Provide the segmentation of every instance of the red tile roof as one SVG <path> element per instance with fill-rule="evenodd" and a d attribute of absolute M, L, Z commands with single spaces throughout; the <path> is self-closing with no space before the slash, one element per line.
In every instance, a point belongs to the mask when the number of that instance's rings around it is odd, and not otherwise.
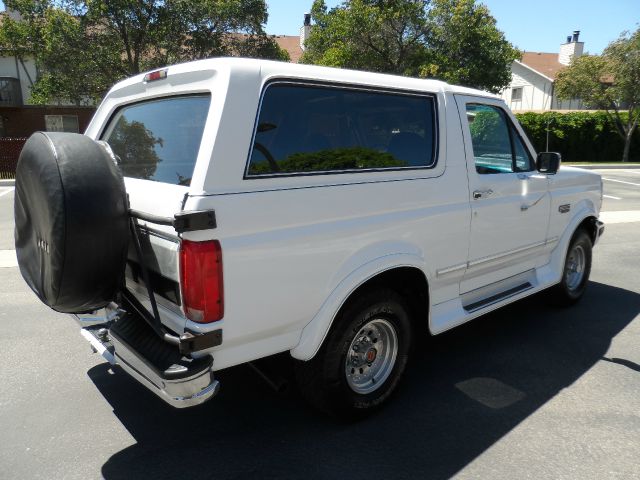
<path fill-rule="evenodd" d="M 300 36 L 294 36 L 276 35 L 274 38 L 277 43 L 279 47 L 285 50 L 289 53 L 291 63 L 298 63 L 303 51 L 300 46 Z"/>
<path fill-rule="evenodd" d="M 560 70 L 566 68 L 566 65 L 561 64 L 558 60 L 558 53 L 530 52 L 524 52 L 520 61 L 527 66 L 540 73 L 554 80 Z"/>

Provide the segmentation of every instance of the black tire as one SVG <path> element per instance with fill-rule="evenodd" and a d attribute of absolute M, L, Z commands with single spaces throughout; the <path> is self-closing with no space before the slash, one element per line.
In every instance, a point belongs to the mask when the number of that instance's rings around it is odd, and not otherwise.
<path fill-rule="evenodd" d="M 301 392 L 308 402 L 325 413 L 343 420 L 355 420 L 365 417 L 380 408 L 390 397 L 396 389 L 403 375 L 408 361 L 412 338 L 412 327 L 407 307 L 402 297 L 392 290 L 382 288 L 368 291 L 349 303 L 337 317 L 320 350 L 313 359 L 306 362 L 298 361 L 295 366 L 296 376 Z M 394 329 L 397 340 L 397 352 L 394 363 L 389 367 L 387 376 L 379 375 L 382 381 L 373 386 L 374 390 L 358 392 L 353 389 L 354 379 L 348 380 L 347 365 L 347 354 L 352 362 L 356 355 L 350 348 L 361 344 L 357 340 L 370 334 L 368 342 L 362 345 L 369 345 L 369 350 L 361 352 L 361 359 L 366 360 L 370 354 L 374 365 L 380 359 L 385 364 L 387 357 L 376 357 L 384 354 L 384 348 L 372 354 L 371 349 L 375 350 L 376 335 L 381 336 L 386 330 L 388 339 L 392 332 L 387 329 L 389 325 Z M 373 325 L 375 332 L 362 330 L 365 325 Z M 350 368 L 350 373 L 357 376 L 358 372 Z M 367 390 L 367 384 L 362 384 L 359 388 Z M 372 376 L 372 386 L 375 380 Z"/>
<path fill-rule="evenodd" d="M 38 132 L 31 136 L 22 150 L 17 167 L 15 190 L 15 244 L 20 270 L 27 284 L 45 304 L 57 311 L 67 313 L 81 313 L 101 308 L 113 300 L 123 281 L 129 235 L 127 198 L 122 176 L 107 148 L 85 136 L 76 134 Z"/>
<path fill-rule="evenodd" d="M 574 234 L 569 245 L 566 256 L 561 281 L 552 290 L 554 304 L 555 303 L 560 306 L 569 306 L 575 304 L 583 295 L 589 279 L 592 261 L 592 242 L 590 237 L 584 229 L 579 229 Z"/>

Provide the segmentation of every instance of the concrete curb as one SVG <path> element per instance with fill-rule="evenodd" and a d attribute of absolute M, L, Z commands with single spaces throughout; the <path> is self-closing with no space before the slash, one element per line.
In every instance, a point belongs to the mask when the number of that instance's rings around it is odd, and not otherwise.
<path fill-rule="evenodd" d="M 0 187 L 11 187 L 15 186 L 15 180 L 13 179 L 0 179 Z"/>

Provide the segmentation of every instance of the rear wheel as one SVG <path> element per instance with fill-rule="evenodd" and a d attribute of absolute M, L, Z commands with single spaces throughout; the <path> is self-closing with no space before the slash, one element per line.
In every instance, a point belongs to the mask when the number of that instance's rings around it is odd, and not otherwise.
<path fill-rule="evenodd" d="M 591 239 L 585 230 L 581 229 L 574 234 L 568 249 L 562 276 L 561 282 L 554 287 L 554 298 L 559 305 L 571 305 L 577 302 L 582 296 L 589 278 L 592 260 L 592 244 Z"/>
<path fill-rule="evenodd" d="M 303 396 L 315 407 L 329 414 L 345 419 L 356 419 L 368 415 L 383 405 L 395 390 L 404 372 L 408 359 L 411 340 L 411 324 L 407 308 L 401 296 L 389 289 L 376 289 L 364 294 L 350 303 L 336 319 L 321 349 L 311 361 L 296 363 L 296 376 Z"/>

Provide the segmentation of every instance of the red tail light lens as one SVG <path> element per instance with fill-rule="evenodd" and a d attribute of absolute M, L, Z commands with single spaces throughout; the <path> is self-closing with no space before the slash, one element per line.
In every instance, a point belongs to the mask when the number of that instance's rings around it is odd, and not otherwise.
<path fill-rule="evenodd" d="M 159 80 L 167 78 L 167 70 L 165 69 L 163 70 L 159 70 L 152 72 L 146 74 L 143 79 L 143 82 L 150 82 Z"/>
<path fill-rule="evenodd" d="M 181 285 L 183 301 L 183 306 L 185 314 L 190 320 L 201 323 L 208 323 L 222 319 L 224 314 L 222 253 L 220 244 L 217 240 L 198 242 L 182 240 L 180 255 Z"/>

